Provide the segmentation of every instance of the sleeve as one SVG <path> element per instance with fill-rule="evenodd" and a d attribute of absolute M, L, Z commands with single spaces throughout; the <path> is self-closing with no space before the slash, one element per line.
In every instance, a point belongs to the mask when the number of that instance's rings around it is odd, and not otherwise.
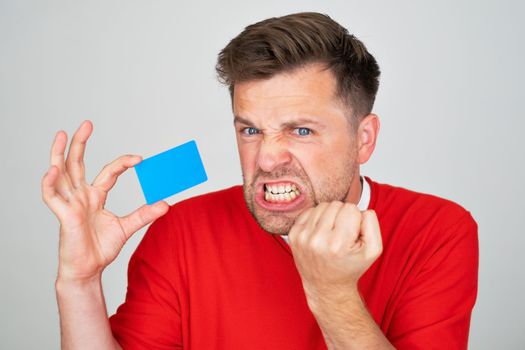
<path fill-rule="evenodd" d="M 427 248 L 425 259 L 400 300 L 387 336 L 396 349 L 467 349 L 471 313 L 475 303 L 477 294 L 478 264 L 478 249 L 477 224 L 468 212 L 458 221 L 446 230 L 428 237 Z"/>
<path fill-rule="evenodd" d="M 173 230 L 168 212 L 151 224 L 130 260 L 128 268 L 128 284 L 125 302 L 117 309 L 116 314 L 110 317 L 110 323 L 114 337 L 124 349 L 182 349 L 182 339 L 180 313 L 180 307 L 177 290 L 177 273 L 175 265 Z"/>

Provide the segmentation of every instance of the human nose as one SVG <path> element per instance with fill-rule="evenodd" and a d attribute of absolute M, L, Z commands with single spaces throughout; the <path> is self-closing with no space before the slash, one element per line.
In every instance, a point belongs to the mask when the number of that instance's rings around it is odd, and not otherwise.
<path fill-rule="evenodd" d="M 291 161 L 291 155 L 287 148 L 285 144 L 277 140 L 264 139 L 261 143 L 259 150 L 258 159 L 258 164 L 261 170 L 267 172 L 271 172 L 278 167 Z"/>

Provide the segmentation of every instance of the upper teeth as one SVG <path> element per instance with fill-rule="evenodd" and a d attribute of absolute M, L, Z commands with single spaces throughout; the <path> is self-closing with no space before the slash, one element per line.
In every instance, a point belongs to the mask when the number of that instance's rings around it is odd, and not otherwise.
<path fill-rule="evenodd" d="M 265 184 L 265 189 L 273 194 L 282 194 L 294 192 L 295 192 L 298 196 L 299 192 L 297 188 L 294 184 L 285 184 L 287 185 L 281 184 L 277 185 L 273 185 Z"/>

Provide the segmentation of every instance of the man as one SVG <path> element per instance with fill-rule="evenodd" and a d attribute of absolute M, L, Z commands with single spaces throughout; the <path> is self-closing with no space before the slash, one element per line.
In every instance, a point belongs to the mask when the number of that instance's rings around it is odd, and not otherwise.
<path fill-rule="evenodd" d="M 469 213 L 458 205 L 444 199 L 378 183 L 360 176 L 359 168 L 373 153 L 379 129 L 379 118 L 371 112 L 378 86 L 379 68 L 363 44 L 326 15 L 303 13 L 265 20 L 248 27 L 220 52 L 217 68 L 221 80 L 229 86 L 244 184 L 193 198 L 169 207 L 165 202 L 143 207 L 120 219 L 103 208 L 107 194 L 121 173 L 141 161 L 139 156 L 123 156 L 106 166 L 89 186 L 84 179 L 83 153 L 93 125 L 85 121 L 74 135 L 65 163 L 63 159 L 68 136 L 59 131 L 52 148 L 50 169 L 42 181 L 43 198 L 60 220 L 60 260 L 56 286 L 61 322 L 63 348 L 136 349 L 393 349 L 466 349 L 471 311 L 476 300 L 478 259 L 477 226 Z M 113 261 L 130 234 L 154 220 L 130 261 L 126 301 L 108 321 L 100 280 L 103 269 Z"/>

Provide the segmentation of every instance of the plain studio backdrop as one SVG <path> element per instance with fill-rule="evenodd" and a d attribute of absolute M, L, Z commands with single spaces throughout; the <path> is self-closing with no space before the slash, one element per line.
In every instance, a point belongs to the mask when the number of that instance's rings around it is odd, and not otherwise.
<path fill-rule="evenodd" d="M 3 153 L 1 177 L 0 294 L 0 349 L 59 348 L 59 322 L 54 289 L 58 254 L 58 221 L 41 199 L 40 182 L 48 167 L 50 147 L 55 133 L 62 128 L 70 136 L 85 118 L 94 121 L 94 132 L 88 143 L 85 159 L 89 183 L 103 166 L 122 154 L 142 154 L 145 158 L 195 138 L 209 177 L 208 182 L 166 200 L 171 204 L 188 197 L 242 183 L 228 91 L 216 81 L 214 67 L 218 52 L 247 25 L 266 18 L 304 11 L 318 11 L 329 15 L 362 40 L 378 61 L 382 71 L 381 83 L 374 110 L 383 121 L 376 151 L 362 172 L 375 180 L 449 198 L 469 209 L 479 224 L 480 260 L 478 300 L 472 316 L 470 343 L 472 349 L 522 349 L 525 344 L 525 300 L 525 241 L 523 228 L 524 168 L 523 114 L 524 50 L 523 2 L 517 1 L 258 1 L 177 2 L 173 1 L 0 1 L 0 145 Z M 130 239 L 115 262 L 106 269 L 103 279 L 108 311 L 111 315 L 125 298 L 127 262 L 144 234 L 143 228 Z M 106 207 L 121 216 L 145 203 L 133 169 L 123 174 L 110 194 Z"/>

